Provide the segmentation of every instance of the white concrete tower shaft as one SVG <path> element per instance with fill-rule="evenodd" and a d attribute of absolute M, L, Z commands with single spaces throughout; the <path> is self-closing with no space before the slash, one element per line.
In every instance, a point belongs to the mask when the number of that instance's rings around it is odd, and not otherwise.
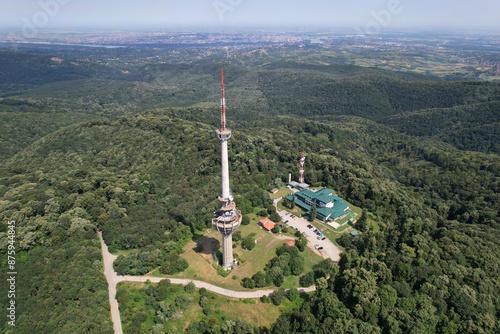
<path fill-rule="evenodd" d="M 230 191 L 228 152 L 228 141 L 231 136 L 231 130 L 226 127 L 226 121 L 225 98 L 223 79 L 223 71 L 221 68 L 221 125 L 220 129 L 216 130 L 217 135 L 221 142 L 222 191 L 219 200 L 221 203 L 220 209 L 215 212 L 215 217 L 212 221 L 213 226 L 222 234 L 222 244 L 223 252 L 222 265 L 223 269 L 227 270 L 232 268 L 234 264 L 232 246 L 232 233 L 240 226 L 242 217 L 241 211 L 237 210 Z"/>
<path fill-rule="evenodd" d="M 229 177 L 228 154 L 228 141 L 226 140 L 221 140 L 221 156 L 222 178 L 222 198 L 228 201 L 232 199 L 230 194 Z"/>

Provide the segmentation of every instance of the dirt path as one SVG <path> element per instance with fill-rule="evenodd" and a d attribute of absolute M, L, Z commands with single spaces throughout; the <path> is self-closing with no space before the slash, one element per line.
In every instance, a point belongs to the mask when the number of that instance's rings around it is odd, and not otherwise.
<path fill-rule="evenodd" d="M 287 242 L 284 240 L 293 240 L 298 239 L 292 237 L 279 235 L 279 236 L 276 237 L 272 239 L 269 243 L 265 245 L 265 248 L 269 248 L 270 247 L 275 243 L 279 241 Z"/>
<path fill-rule="evenodd" d="M 116 285 L 119 281 L 118 276 L 114 271 L 113 267 L 113 263 L 118 256 L 109 253 L 108 248 L 104 241 L 102 237 L 102 233 L 100 230 L 98 233 L 100 239 L 104 265 L 104 273 L 106 277 L 108 283 L 111 317 L 115 334 L 123 334 L 120 315 L 118 305 L 116 298 Z"/>
<path fill-rule="evenodd" d="M 216 293 L 222 295 L 235 298 L 259 298 L 265 295 L 270 296 L 274 290 L 241 291 L 235 291 L 216 286 L 202 281 L 187 279 L 165 278 L 158 277 L 138 276 L 119 276 L 118 279 L 120 281 L 137 282 L 145 282 L 150 279 L 150 282 L 157 283 L 164 279 L 169 279 L 172 284 L 179 284 L 186 285 L 191 282 L 193 282 L 197 288 L 204 288 L 208 290 Z M 316 290 L 314 286 L 307 288 L 300 288 L 298 292 L 311 292 Z"/>

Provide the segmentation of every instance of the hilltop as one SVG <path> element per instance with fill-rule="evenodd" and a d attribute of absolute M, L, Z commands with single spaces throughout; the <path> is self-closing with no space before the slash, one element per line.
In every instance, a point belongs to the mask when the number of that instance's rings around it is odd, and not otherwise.
<path fill-rule="evenodd" d="M 220 64 L 202 60 L 192 64 L 144 64 L 124 67 L 76 57 L 8 52 L 0 54 L 3 83 L 0 87 L 0 233 L 5 234 L 10 219 L 17 224 L 19 286 L 17 332 L 51 333 L 56 331 L 112 333 L 106 289 L 96 229 L 100 229 L 111 251 L 129 256 L 128 270 L 143 274 L 159 267 L 210 226 L 220 187 L 219 141 L 214 131 L 219 122 L 219 68 L 224 65 L 229 120 L 233 135 L 229 147 L 231 185 L 236 203 L 245 215 L 265 214 L 271 202 L 267 191 L 286 181 L 290 172 L 296 180 L 299 154 L 307 153 L 306 179 L 311 185 L 331 187 L 346 201 L 364 209 L 367 217 L 356 227 L 361 233 L 357 241 L 345 236 L 337 239 L 344 251 L 339 266 L 316 267 L 308 274 L 319 289 L 286 312 L 268 329 L 274 333 L 291 331 L 316 333 L 334 327 L 340 332 L 392 333 L 403 332 L 455 333 L 498 332 L 500 234 L 499 83 L 443 80 L 436 77 L 342 64 L 310 64 L 278 58 L 252 65 Z M 187 333 L 203 333 L 209 328 L 221 329 L 223 314 L 205 310 L 187 326 Z M 133 293 L 158 308 L 165 290 L 157 286 L 141 291 L 135 285 Z M 128 328 L 152 327 L 155 316 L 139 312 Z M 183 297 L 183 307 L 194 306 Z"/>
<path fill-rule="evenodd" d="M 349 249 L 339 269 L 330 280 L 333 293 L 354 269 L 376 260 L 377 266 L 366 267 L 375 275 L 388 268 L 395 273 L 375 284 L 398 286 L 411 277 L 418 277 L 405 284 L 406 292 L 398 298 L 413 298 L 426 281 L 430 284 L 441 275 L 456 276 L 455 267 L 443 265 L 457 261 L 471 274 L 481 272 L 483 282 L 494 282 L 498 277 L 496 261 L 498 225 L 498 158 L 493 155 L 460 151 L 450 146 L 432 140 L 418 141 L 369 120 L 344 116 L 327 123 L 300 120 L 289 117 L 272 117 L 236 128 L 230 147 L 232 186 L 238 205 L 246 214 L 260 208 L 266 190 L 274 186 L 274 180 L 294 171 L 298 152 L 308 152 L 308 180 L 314 184 L 331 186 L 352 203 L 369 209 L 380 224 L 360 228 L 365 232 L 357 244 L 343 245 Z M 101 227 L 108 244 L 115 250 L 137 249 L 141 252 L 144 266 L 159 265 L 168 253 L 182 247 L 197 230 L 208 227 L 215 208 L 219 174 L 217 143 L 212 126 L 179 119 L 175 115 L 189 113 L 187 109 L 174 109 L 73 125 L 55 132 L 34 143 L 4 163 L 1 176 L 2 222 L 14 218 L 18 224 L 17 237 L 21 246 L 20 271 L 33 272 L 20 283 L 24 288 L 36 285 L 40 291 L 50 290 L 55 281 L 63 291 L 76 282 L 64 274 L 68 269 L 68 261 L 51 262 L 51 280 L 43 280 L 46 271 L 32 265 L 43 258 L 54 259 L 56 249 L 85 247 L 95 255 L 93 267 L 100 267 L 98 243 L 94 230 Z M 442 308 L 431 311 L 431 316 L 436 317 L 450 306 L 457 310 L 461 322 L 476 314 L 461 310 L 460 289 L 444 292 L 442 287 L 437 290 L 448 294 L 433 300 Z M 29 321 L 21 321 L 29 314 L 32 319 L 41 319 L 38 297 L 24 295 L 20 300 L 19 322 L 28 330 L 32 326 Z M 348 308 L 366 307 L 346 290 L 337 294 Z M 86 272 L 90 279 L 78 287 L 95 290 L 90 282 L 104 282 L 100 270 Z M 472 276 L 450 284 L 466 284 L 480 296 L 488 291 L 472 282 Z M 73 256 L 71 266 L 84 269 L 86 260 Z M 403 260 L 407 267 L 401 267 L 400 248 L 416 255 Z M 424 247 L 433 247 L 438 258 L 429 259 Z M 454 251 L 457 247 L 475 249 L 461 255 Z M 66 323 L 74 323 L 72 316 L 64 310 Z M 43 298 L 63 298 L 59 292 Z M 401 306 L 391 306 L 400 312 L 410 312 Z M 100 296 L 105 294 L 105 285 L 98 288 Z M 63 312 L 63 305 L 48 312 Z M 477 303 L 483 303 L 484 298 L 477 296 Z M 428 275 L 418 274 L 424 267 Z M 101 317 L 103 325 L 110 322 Z M 487 304 L 481 310 L 491 310 Z M 41 332 L 48 331 L 47 324 Z"/>

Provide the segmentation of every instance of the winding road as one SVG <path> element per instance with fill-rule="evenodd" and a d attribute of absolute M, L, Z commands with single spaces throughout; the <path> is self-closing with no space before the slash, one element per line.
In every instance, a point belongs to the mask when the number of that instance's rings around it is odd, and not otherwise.
<path fill-rule="evenodd" d="M 113 268 L 113 263 L 118 256 L 110 253 L 102 237 L 102 231 L 98 232 L 100 239 L 104 265 L 104 272 L 108 282 L 109 295 L 109 299 L 111 310 L 111 317 L 115 334 L 123 334 L 118 304 L 116 297 L 116 285 L 120 282 L 124 281 L 133 282 L 145 282 L 148 280 L 153 283 L 157 283 L 164 279 L 169 279 L 172 284 L 179 284 L 186 285 L 192 281 L 197 288 L 204 288 L 218 294 L 234 298 L 241 298 L 245 299 L 252 298 L 259 298 L 266 295 L 268 296 L 272 294 L 274 290 L 239 291 L 235 291 L 227 289 L 204 282 L 195 280 L 171 278 L 166 278 L 147 276 L 121 276 L 116 273 Z M 315 286 L 297 289 L 300 292 L 311 292 L 316 290 Z"/>

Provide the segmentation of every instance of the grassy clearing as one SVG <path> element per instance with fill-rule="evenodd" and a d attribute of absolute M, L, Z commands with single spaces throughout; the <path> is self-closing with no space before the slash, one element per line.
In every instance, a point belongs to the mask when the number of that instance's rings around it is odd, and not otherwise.
<path fill-rule="evenodd" d="M 270 195 L 271 199 L 275 199 L 284 197 L 292 193 L 293 193 L 293 191 L 289 189 L 285 188 L 287 187 L 281 187 L 278 192 Z"/>
<path fill-rule="evenodd" d="M 240 226 L 240 230 L 243 238 L 251 234 L 255 234 L 256 246 L 252 251 L 244 250 L 241 246 L 241 242 L 234 242 L 233 253 L 238 255 L 243 261 L 226 277 L 219 276 L 212 264 L 214 263 L 212 256 L 213 251 L 221 247 L 222 242 L 221 235 L 211 228 L 205 231 L 202 238 L 198 238 L 198 242 L 204 241 L 204 250 L 198 253 L 191 249 L 197 244 L 191 240 L 184 248 L 185 252 L 182 256 L 189 262 L 189 268 L 183 272 L 169 277 L 194 279 L 203 281 L 237 291 L 251 291 L 240 286 L 241 280 L 246 277 L 250 277 L 259 271 L 263 271 L 264 267 L 272 258 L 276 256 L 276 249 L 282 245 L 287 241 L 294 238 L 293 234 L 294 230 L 288 227 L 288 233 L 283 233 L 278 235 L 268 232 L 256 224 L 262 218 L 254 214 L 249 214 L 251 222 L 248 226 Z M 306 270 L 310 270 L 314 264 L 319 262 L 323 259 L 309 249 L 307 249 L 303 254 L 306 264 Z M 299 287 L 298 278 L 293 277 L 286 280 L 286 288 L 295 287 Z M 157 268 L 151 275 L 157 277 L 164 277 Z M 232 278 L 236 275 L 236 279 Z"/>
<path fill-rule="evenodd" d="M 191 293 L 185 293 L 183 286 L 172 284 L 168 289 L 168 294 L 165 300 L 165 304 L 170 304 L 179 296 L 184 295 L 191 300 L 181 316 L 177 318 L 169 319 L 164 328 L 167 332 L 174 327 L 179 330 L 184 330 L 191 324 L 204 321 L 218 327 L 226 320 L 235 320 L 240 319 L 246 322 L 255 324 L 259 327 L 269 327 L 282 313 L 297 308 L 310 296 L 303 294 L 299 300 L 292 302 L 286 299 L 282 304 L 278 306 L 261 302 L 259 299 L 244 300 L 222 296 L 208 291 L 205 295 L 208 299 L 207 305 L 203 308 L 199 305 L 201 296 L 198 289 Z M 140 332 L 148 333 L 154 324 L 155 312 L 151 304 L 146 302 L 149 298 L 146 292 L 149 286 L 157 288 L 158 284 L 152 283 L 148 285 L 143 283 L 129 282 L 122 282 L 119 286 L 120 290 L 125 290 L 127 296 L 120 305 L 120 310 L 122 314 L 122 323 L 125 333 L 133 332 L 131 326 L 137 313 L 143 313 L 147 319 L 141 324 Z"/>
<path fill-rule="evenodd" d="M 346 224 L 342 226 L 341 226 L 335 231 L 338 232 L 342 232 L 346 230 L 351 227 L 352 227 L 351 224 L 347 223 L 349 224 Z"/>
<path fill-rule="evenodd" d="M 383 224 L 383 223 L 379 221 L 375 215 L 369 212 L 366 212 L 367 216 L 367 220 L 369 225 L 370 225 L 370 229 L 374 231 L 375 233 L 379 231 L 380 229 L 380 225 Z"/>

